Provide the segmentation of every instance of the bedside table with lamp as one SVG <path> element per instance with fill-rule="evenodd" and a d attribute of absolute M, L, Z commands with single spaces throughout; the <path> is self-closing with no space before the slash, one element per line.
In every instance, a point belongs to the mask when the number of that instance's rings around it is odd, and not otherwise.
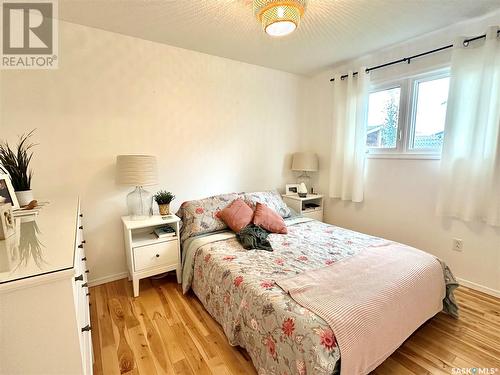
<path fill-rule="evenodd" d="M 323 220 L 323 195 L 316 194 L 312 194 L 313 190 L 310 181 L 310 177 L 307 172 L 317 172 L 319 169 L 319 162 L 318 157 L 315 153 L 309 152 L 298 152 L 293 154 L 291 171 L 301 172 L 297 179 L 299 186 L 298 194 L 291 194 L 283 195 L 283 199 L 286 204 L 300 215 L 321 221 Z M 303 187 L 305 184 L 305 190 Z"/>
<path fill-rule="evenodd" d="M 124 233 L 125 249 L 129 278 L 133 283 L 133 293 L 136 298 L 139 294 L 139 281 L 144 278 L 175 270 L 177 274 L 177 281 L 181 283 L 181 265 L 179 235 L 180 219 L 174 215 L 152 215 L 153 195 L 142 187 L 157 184 L 157 168 L 156 157 L 149 155 L 118 155 L 117 160 L 117 184 L 135 186 L 135 190 L 128 194 L 127 198 L 128 216 L 121 217 Z M 170 193 L 169 200 L 174 198 Z M 158 229 L 167 228 L 163 232 Z"/>

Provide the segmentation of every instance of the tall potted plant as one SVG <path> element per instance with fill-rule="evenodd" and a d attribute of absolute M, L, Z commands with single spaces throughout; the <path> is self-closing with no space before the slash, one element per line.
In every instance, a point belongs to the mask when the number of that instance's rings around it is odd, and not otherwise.
<path fill-rule="evenodd" d="M 7 141 L 2 141 L 0 144 L 0 163 L 5 171 L 9 174 L 20 206 L 27 206 L 33 199 L 33 192 L 31 189 L 31 181 L 33 173 L 29 167 L 33 154 L 31 150 L 36 144 L 30 142 L 30 138 L 33 134 L 35 129 L 21 136 L 17 145 L 15 148 L 11 148 Z"/>
<path fill-rule="evenodd" d="M 169 215 L 170 213 L 170 205 L 171 201 L 175 199 L 175 195 L 174 195 L 170 192 L 168 192 L 163 190 L 158 192 L 154 195 L 154 198 L 157 203 L 159 207 L 160 216 L 161 215 Z"/>

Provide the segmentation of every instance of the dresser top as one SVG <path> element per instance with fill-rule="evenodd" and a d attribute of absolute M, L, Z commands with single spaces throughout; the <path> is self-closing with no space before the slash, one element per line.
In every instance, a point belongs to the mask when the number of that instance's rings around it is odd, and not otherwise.
<path fill-rule="evenodd" d="M 76 231 L 78 216 L 78 200 L 74 198 L 53 201 L 40 209 L 38 215 L 32 215 L 15 218 L 16 232 L 4 240 L 0 240 L 0 290 L 5 284 L 66 270 L 73 268 L 75 251 Z"/>

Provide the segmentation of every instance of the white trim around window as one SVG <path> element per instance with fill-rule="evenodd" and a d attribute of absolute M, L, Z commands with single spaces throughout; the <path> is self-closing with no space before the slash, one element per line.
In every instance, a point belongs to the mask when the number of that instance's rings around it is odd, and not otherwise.
<path fill-rule="evenodd" d="M 400 91 L 397 134 L 396 141 L 396 146 L 392 148 L 367 147 L 368 158 L 407 159 L 440 159 L 441 155 L 441 150 L 432 149 L 412 148 L 415 126 L 417 109 L 418 91 L 418 84 L 420 83 L 439 79 L 449 77 L 450 73 L 449 67 L 446 67 L 406 77 L 375 83 L 370 89 L 370 94 L 399 87 Z"/>

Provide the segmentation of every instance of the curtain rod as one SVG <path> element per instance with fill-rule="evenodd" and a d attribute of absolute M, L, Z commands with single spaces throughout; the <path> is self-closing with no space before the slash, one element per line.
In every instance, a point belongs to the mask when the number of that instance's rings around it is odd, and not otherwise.
<path fill-rule="evenodd" d="M 379 65 L 371 67 L 365 69 L 365 73 L 382 68 L 404 62 L 410 64 L 413 59 L 421 57 L 438 52 L 451 48 L 455 45 L 450 44 L 445 46 L 428 51 L 408 57 L 403 58 Z M 464 46 L 467 46 L 470 42 L 485 38 L 486 38 L 486 34 L 485 34 L 467 39 L 463 41 Z M 348 77 L 348 73 L 340 77 L 342 80 Z M 331 77 L 330 82 L 332 82 L 336 79 Z M 497 31 L 497 36 L 500 35 L 500 30 Z M 358 72 L 354 72 L 353 75 L 354 76 L 358 74 Z"/>

